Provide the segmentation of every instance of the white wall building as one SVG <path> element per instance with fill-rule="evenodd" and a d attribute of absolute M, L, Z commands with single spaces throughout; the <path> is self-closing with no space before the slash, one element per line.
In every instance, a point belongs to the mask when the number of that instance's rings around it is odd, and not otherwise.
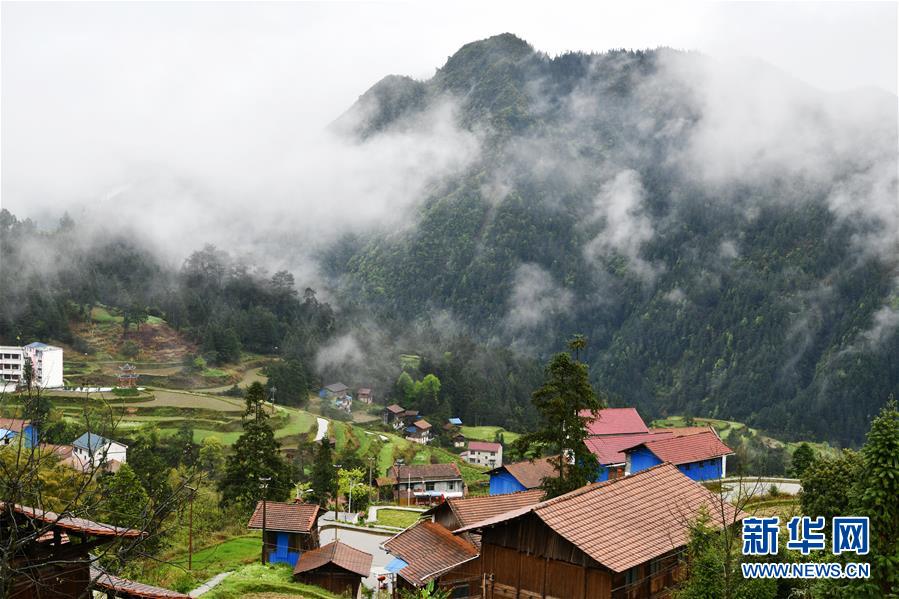
<path fill-rule="evenodd" d="M 72 443 L 73 450 L 73 454 L 84 463 L 93 463 L 96 467 L 114 460 L 122 463 L 126 463 L 127 453 L 127 446 L 92 433 L 85 433 Z"/>
<path fill-rule="evenodd" d="M 500 443 L 493 442 L 471 441 L 466 452 L 460 455 L 463 459 L 470 463 L 492 468 L 496 468 L 502 466 L 502 453 L 503 449 Z"/>
<path fill-rule="evenodd" d="M 43 343 L 35 342 L 24 347 L 8 346 L 0 346 L 0 384 L 12 386 L 23 384 L 25 360 L 31 360 L 33 374 L 33 385 L 41 389 L 58 388 L 63 386 L 63 350 L 58 347 L 48 345 Z"/>

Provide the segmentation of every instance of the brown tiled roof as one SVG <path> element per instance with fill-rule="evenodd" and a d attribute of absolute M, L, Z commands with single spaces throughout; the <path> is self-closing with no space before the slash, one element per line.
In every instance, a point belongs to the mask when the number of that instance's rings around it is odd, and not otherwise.
<path fill-rule="evenodd" d="M 717 435 L 711 429 L 690 435 L 678 436 L 662 439 L 635 443 L 631 448 L 641 445 L 646 447 L 661 460 L 677 465 L 706 460 L 733 453 L 731 449 L 723 443 Z"/>
<path fill-rule="evenodd" d="M 499 468 L 493 469 L 492 473 L 504 468 L 507 471 L 527 489 L 534 489 L 542 486 L 542 479 L 548 477 L 553 477 L 557 475 L 557 466 L 550 460 L 558 460 L 558 456 L 535 459 L 533 462 L 528 460 L 507 464 Z"/>
<path fill-rule="evenodd" d="M 62 515 L 49 511 L 15 504 L 11 507 L 13 511 L 28 518 L 50 526 L 60 528 L 70 532 L 77 532 L 98 537 L 115 537 L 132 538 L 139 537 L 145 534 L 138 530 L 114 526 L 109 524 L 95 522 L 87 519 Z M 0 511 L 8 510 L 9 504 L 0 502 Z"/>
<path fill-rule="evenodd" d="M 413 586 L 421 586 L 436 576 L 454 567 L 477 557 L 479 553 L 477 548 L 470 542 L 454 535 L 445 528 L 428 520 L 422 520 L 385 542 L 383 546 L 391 554 L 409 564 L 397 573 Z"/>
<path fill-rule="evenodd" d="M 534 489 L 519 492 L 499 495 L 476 496 L 464 498 L 453 498 L 446 500 L 449 507 L 455 515 L 461 526 L 466 526 L 519 508 L 536 504 L 542 500 L 544 493 L 542 489 Z"/>
<path fill-rule="evenodd" d="M 424 430 L 431 428 L 431 424 L 426 421 L 427 420 L 421 419 L 413 423 L 416 428 Z"/>
<path fill-rule="evenodd" d="M 635 408 L 607 408 L 597 411 L 594 415 L 588 410 L 582 411 L 580 415 L 584 417 L 594 416 L 594 420 L 587 425 L 588 433 L 594 435 L 629 434 L 645 433 L 649 430 Z"/>
<path fill-rule="evenodd" d="M 397 466 L 392 467 L 388 475 L 400 482 L 404 481 L 410 478 L 414 482 L 422 479 L 429 480 L 454 480 L 462 478 L 461 473 L 458 467 L 455 463 L 448 463 L 444 464 L 416 464 Z"/>
<path fill-rule="evenodd" d="M 266 501 L 266 529 L 275 531 L 299 533 L 310 533 L 315 526 L 320 508 L 318 504 L 292 502 L 288 503 Z M 263 502 L 259 501 L 248 524 L 249 529 L 261 529 L 263 522 Z"/>
<path fill-rule="evenodd" d="M 0 418 L 0 429 L 4 429 L 20 433 L 22 432 L 24 428 L 29 422 L 28 420 L 17 419 L 9 418 Z"/>
<path fill-rule="evenodd" d="M 117 577 L 109 574 L 95 567 L 90 567 L 90 577 L 94 588 L 102 589 L 116 593 L 124 593 L 129 596 L 133 596 L 151 599 L 166 599 L 170 598 L 179 599 L 189 599 L 189 595 L 158 587 L 148 585 Z"/>
<path fill-rule="evenodd" d="M 741 519 L 746 515 L 687 477 L 670 463 L 664 463 L 629 476 L 602 483 L 594 483 L 553 499 L 506 513 L 460 529 L 456 533 L 488 528 L 532 512 L 558 534 L 569 541 L 594 560 L 616 572 L 621 572 L 685 545 L 689 536 L 689 524 L 703 508 L 707 509 L 714 524 L 719 526 Z"/>
<path fill-rule="evenodd" d="M 406 410 L 397 404 L 393 404 L 391 405 L 386 407 L 386 410 L 390 411 L 390 412 L 395 414 L 404 413 L 405 411 Z"/>
<path fill-rule="evenodd" d="M 294 569 L 294 574 L 297 574 L 314 570 L 327 564 L 332 563 L 344 569 L 364 577 L 368 577 L 371 571 L 372 555 L 344 544 L 338 541 L 334 541 L 322 547 L 302 553 Z"/>

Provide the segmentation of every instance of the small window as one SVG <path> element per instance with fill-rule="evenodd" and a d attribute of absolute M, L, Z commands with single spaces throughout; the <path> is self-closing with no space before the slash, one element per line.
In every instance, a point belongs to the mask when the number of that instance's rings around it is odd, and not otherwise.
<path fill-rule="evenodd" d="M 655 558 L 650 563 L 650 574 L 654 576 L 658 574 L 663 570 L 662 566 L 663 566 L 663 558 Z"/>
<path fill-rule="evenodd" d="M 426 490 L 429 491 L 433 491 L 435 488 L 435 483 L 433 482 L 426 482 Z"/>
<path fill-rule="evenodd" d="M 625 572 L 625 585 L 633 585 L 637 581 L 638 577 L 637 569 L 636 567 L 632 567 Z"/>

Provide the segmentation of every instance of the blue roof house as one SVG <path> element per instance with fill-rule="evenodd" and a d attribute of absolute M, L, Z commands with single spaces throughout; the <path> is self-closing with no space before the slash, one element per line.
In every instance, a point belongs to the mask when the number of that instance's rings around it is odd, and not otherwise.
<path fill-rule="evenodd" d="M 91 432 L 86 432 L 72 443 L 74 455 L 78 457 L 84 463 L 92 463 L 96 466 L 114 461 L 125 463 L 127 456 L 127 446 Z"/>

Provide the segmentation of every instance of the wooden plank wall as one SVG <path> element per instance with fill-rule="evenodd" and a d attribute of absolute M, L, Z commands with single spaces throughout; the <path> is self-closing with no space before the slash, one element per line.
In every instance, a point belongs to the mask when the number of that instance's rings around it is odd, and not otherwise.
<path fill-rule="evenodd" d="M 611 575 L 605 571 L 546 558 L 521 553 L 514 549 L 492 545 L 482 545 L 481 563 L 485 574 L 493 577 L 487 596 L 495 598 L 539 599 L 611 599 Z"/>

